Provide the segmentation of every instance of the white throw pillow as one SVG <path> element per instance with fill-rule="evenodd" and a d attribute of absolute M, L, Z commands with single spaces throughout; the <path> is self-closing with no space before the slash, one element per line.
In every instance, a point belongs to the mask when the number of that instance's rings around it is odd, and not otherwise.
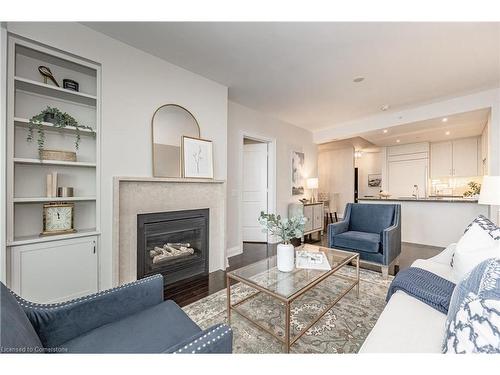
<path fill-rule="evenodd" d="M 476 223 L 474 223 L 458 242 L 454 253 L 453 268 L 454 275 L 456 280 L 462 280 L 466 274 L 483 261 L 490 258 L 496 257 L 500 257 L 500 241 L 494 239 L 482 228 Z"/>

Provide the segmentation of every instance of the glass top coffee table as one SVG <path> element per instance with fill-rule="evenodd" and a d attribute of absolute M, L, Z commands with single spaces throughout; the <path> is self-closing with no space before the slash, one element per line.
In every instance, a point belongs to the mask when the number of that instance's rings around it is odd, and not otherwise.
<path fill-rule="evenodd" d="M 356 295 L 359 299 L 359 254 L 336 249 L 314 246 L 308 246 L 308 251 L 312 249 L 323 252 L 326 256 L 331 266 L 331 270 L 300 269 L 296 268 L 290 272 L 282 272 L 277 269 L 276 256 L 271 257 L 227 273 L 227 303 L 228 323 L 231 324 L 231 312 L 236 312 L 283 343 L 285 348 L 285 352 L 289 353 L 291 346 L 315 324 L 344 296 L 356 286 Z M 333 299 L 320 314 L 319 314 L 296 335 L 291 338 L 291 303 L 332 275 L 348 281 L 348 286 L 332 297 Z M 279 336 L 274 332 L 257 321 L 237 307 L 242 304 L 262 293 L 268 295 L 278 300 L 285 305 L 285 333 L 284 338 Z M 234 304 L 231 303 L 231 280 L 236 280 L 256 290 L 257 291 Z M 337 272 L 351 263 L 356 263 L 356 272 L 354 278 L 341 275 Z"/>

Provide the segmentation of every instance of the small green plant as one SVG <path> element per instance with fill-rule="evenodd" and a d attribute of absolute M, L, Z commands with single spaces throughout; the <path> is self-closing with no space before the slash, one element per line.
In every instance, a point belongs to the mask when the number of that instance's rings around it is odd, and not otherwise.
<path fill-rule="evenodd" d="M 95 131 L 91 127 L 79 124 L 74 118 L 65 112 L 60 111 L 58 108 L 47 106 L 47 108 L 41 111 L 39 114 L 35 115 L 29 119 L 27 141 L 30 142 L 34 140 L 34 131 L 36 128 L 37 134 L 37 141 L 39 154 L 41 154 L 45 144 L 45 132 L 42 123 L 45 121 L 51 122 L 57 130 L 61 130 L 69 126 L 74 127 L 76 132 L 75 149 L 78 150 L 81 139 L 80 129 L 85 129 L 90 130 L 92 135 L 95 136 Z"/>
<path fill-rule="evenodd" d="M 272 214 L 268 214 L 261 212 L 259 219 L 259 223 L 264 227 L 262 232 L 267 232 L 280 238 L 285 244 L 289 244 L 292 238 L 299 238 L 303 235 L 305 223 L 306 223 L 307 219 L 301 215 L 299 216 L 288 218 L 283 218 L 279 215 Z"/>
<path fill-rule="evenodd" d="M 469 190 L 465 191 L 463 195 L 465 197 L 471 197 L 480 194 L 481 188 L 481 184 L 474 182 L 470 182 L 466 185 L 469 187 Z"/>

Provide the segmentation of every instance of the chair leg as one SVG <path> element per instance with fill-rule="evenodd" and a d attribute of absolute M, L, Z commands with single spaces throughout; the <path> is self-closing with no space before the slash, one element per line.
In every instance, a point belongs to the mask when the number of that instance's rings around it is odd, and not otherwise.
<path fill-rule="evenodd" d="M 335 222 L 338 222 L 338 218 L 336 210 L 334 213 L 335 218 Z"/>
<path fill-rule="evenodd" d="M 384 280 L 387 280 L 388 279 L 389 269 L 389 267 L 384 265 L 381 266 L 382 276 Z"/>

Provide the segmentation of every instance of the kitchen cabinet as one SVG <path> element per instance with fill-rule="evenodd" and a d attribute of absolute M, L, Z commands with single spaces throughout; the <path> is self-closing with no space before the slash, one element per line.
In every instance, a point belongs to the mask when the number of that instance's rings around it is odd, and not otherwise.
<path fill-rule="evenodd" d="M 98 269 L 97 236 L 79 238 L 10 247 L 11 267 L 12 273 L 10 286 L 13 291 L 25 299 L 36 303 L 55 303 L 69 300 L 97 292 Z"/>
<path fill-rule="evenodd" d="M 469 177 L 479 175 L 479 166 L 478 153 L 479 141 L 477 137 L 441 142 L 431 143 L 431 177 L 434 178 L 454 176 L 457 177 Z"/>

